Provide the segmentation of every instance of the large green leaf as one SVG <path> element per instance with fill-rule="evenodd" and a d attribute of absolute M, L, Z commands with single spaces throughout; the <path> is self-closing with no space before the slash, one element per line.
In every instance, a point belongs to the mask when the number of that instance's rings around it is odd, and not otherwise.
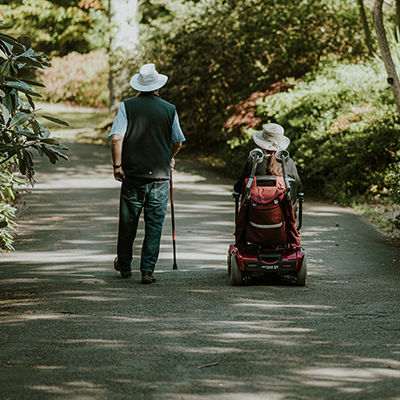
<path fill-rule="evenodd" d="M 17 40 L 11 36 L 1 33 L 0 34 L 0 40 L 9 44 L 13 46 L 14 50 L 18 51 L 20 53 L 25 51 L 26 49 L 24 45 Z"/>
<path fill-rule="evenodd" d="M 38 114 L 36 115 L 39 116 L 43 118 L 47 119 L 51 121 L 65 126 L 69 126 L 69 124 L 65 121 L 61 119 L 54 117 L 46 115 Z"/>
<path fill-rule="evenodd" d="M 35 108 L 36 108 L 33 100 L 31 96 L 27 94 L 25 94 L 27 98 L 29 103 L 33 110 L 35 110 Z"/>
<path fill-rule="evenodd" d="M 18 73 L 18 63 L 16 66 L 16 63 L 12 62 L 10 63 L 11 69 L 17 77 Z"/>
<path fill-rule="evenodd" d="M 10 62 L 7 60 L 3 62 L 0 69 L 0 76 L 7 76 L 9 74 L 10 66 Z"/>
<path fill-rule="evenodd" d="M 10 113 L 8 109 L 4 105 L 3 103 L 1 106 L 2 108 L 4 122 L 7 126 L 7 124 L 10 118 Z"/>
<path fill-rule="evenodd" d="M 59 144 L 57 146 L 58 149 L 65 150 L 69 151 L 70 150 L 67 146 L 60 142 L 61 138 L 57 138 L 55 137 L 53 138 L 59 142 Z"/>
<path fill-rule="evenodd" d="M 8 43 L 5 42 L 0 40 L 0 47 L 3 54 L 8 58 L 12 55 L 13 46 Z"/>
<path fill-rule="evenodd" d="M 10 113 L 12 113 L 13 108 L 12 99 L 11 95 L 7 93 L 3 101 L 4 108 L 5 106 L 9 112 Z"/>
<path fill-rule="evenodd" d="M 22 104 L 20 98 L 18 91 L 18 90 L 13 88 L 10 93 L 11 96 L 13 101 L 13 110 L 16 111 L 17 111 Z"/>
<path fill-rule="evenodd" d="M 11 128 L 17 125 L 22 125 L 24 124 L 31 118 L 29 114 L 23 112 L 19 112 L 13 117 L 9 126 Z"/>
<path fill-rule="evenodd" d="M 18 42 L 24 45 L 27 49 L 31 48 L 32 42 L 30 37 L 28 36 L 21 36 L 17 38 Z"/>
<path fill-rule="evenodd" d="M 35 173 L 33 169 L 33 163 L 32 159 L 33 155 L 32 154 L 29 150 L 25 149 L 22 149 L 23 157 L 24 160 L 26 165 L 26 176 L 31 182 Z"/>
<path fill-rule="evenodd" d="M 39 68 L 42 68 L 43 66 L 44 65 L 40 62 L 36 60 L 31 57 L 20 56 L 19 58 L 18 56 L 18 61 L 21 61 L 27 64 L 28 65 Z"/>
<path fill-rule="evenodd" d="M 20 159 L 19 162 L 19 168 L 20 172 L 22 175 L 26 175 L 26 163 L 24 159 Z"/>
<path fill-rule="evenodd" d="M 33 133 L 34 132 L 26 131 L 17 130 L 13 132 L 15 132 L 19 134 L 27 137 L 34 140 L 40 140 L 41 138 L 41 137 Z"/>
<path fill-rule="evenodd" d="M 28 48 L 24 53 L 20 54 L 17 58 L 23 56 L 32 56 L 30 55 L 35 54 L 35 52 L 32 48 Z"/>
<path fill-rule="evenodd" d="M 10 156 L 14 151 L 14 150 L 11 144 L 6 145 L 2 144 L 4 145 L 0 145 L 0 154 L 8 153 Z"/>
<path fill-rule="evenodd" d="M 44 87 L 46 86 L 42 83 L 35 81 L 24 79 L 20 79 L 20 81 L 24 82 L 30 85 L 40 87 Z"/>
<path fill-rule="evenodd" d="M 12 145 L 16 155 L 20 161 L 21 159 L 21 147 L 14 141 L 12 141 L 11 144 Z"/>
<path fill-rule="evenodd" d="M 41 142 L 44 143 L 51 145 L 57 145 L 59 144 L 58 140 L 57 140 L 53 138 L 49 138 L 45 139 L 42 139 Z"/>
<path fill-rule="evenodd" d="M 41 97 L 42 97 L 39 93 L 35 92 L 27 83 L 19 81 L 18 82 L 14 81 L 8 81 L 3 84 L 6 86 L 12 87 L 24 93 L 26 93 L 32 96 Z"/>
<path fill-rule="evenodd" d="M 33 129 L 35 133 L 38 137 L 42 137 L 43 135 L 42 130 L 40 125 L 35 119 L 31 119 L 30 122 L 31 126 Z"/>
<path fill-rule="evenodd" d="M 56 154 L 49 149 L 44 145 L 41 146 L 43 147 L 41 147 L 43 151 L 49 159 L 52 164 L 55 164 L 58 160 L 58 158 Z"/>
<path fill-rule="evenodd" d="M 41 147 L 41 146 L 36 145 L 32 146 L 37 150 L 40 156 L 43 157 L 43 151 Z"/>
<path fill-rule="evenodd" d="M 33 126 L 36 133 L 44 138 L 49 138 L 50 136 L 50 131 L 46 129 L 36 120 L 32 119 L 31 122 L 32 126 Z M 40 133 L 37 132 L 37 128 L 38 127 L 40 131 Z M 36 127 L 33 125 L 37 125 L 38 126 Z"/>
<path fill-rule="evenodd" d="M 58 150 L 53 147 L 52 146 L 51 151 L 59 156 L 64 159 L 68 161 L 69 161 L 69 160 L 68 156 L 64 154 Z M 64 149 L 68 150 L 70 149 L 65 146 L 63 146 Z"/>

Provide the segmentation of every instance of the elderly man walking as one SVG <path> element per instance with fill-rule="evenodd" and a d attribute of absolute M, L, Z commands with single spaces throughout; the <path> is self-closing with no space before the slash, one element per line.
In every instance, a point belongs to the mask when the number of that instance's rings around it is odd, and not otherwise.
<path fill-rule="evenodd" d="M 175 163 L 174 158 L 180 149 L 185 138 L 181 129 L 175 106 L 162 99 L 159 95 L 159 89 L 165 85 L 168 80 L 167 76 L 157 73 L 154 64 L 147 64 L 141 67 L 140 72 L 131 78 L 130 85 L 136 90 L 140 92 L 137 97 L 127 99 L 121 103 L 120 107 L 109 136 L 112 140 L 111 149 L 115 179 L 122 182 L 121 190 L 117 255 L 113 265 L 123 278 L 130 277 L 134 242 L 142 209 L 144 209 L 145 235 L 142 246 L 140 268 L 142 275 L 142 283 L 147 284 L 157 281 L 153 273 L 158 258 L 163 224 L 166 215 L 169 192 L 169 182 L 171 170 Z"/>

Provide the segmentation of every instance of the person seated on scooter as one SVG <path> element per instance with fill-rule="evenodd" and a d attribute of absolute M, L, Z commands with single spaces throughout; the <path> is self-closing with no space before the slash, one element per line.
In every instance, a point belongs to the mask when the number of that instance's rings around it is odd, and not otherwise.
<path fill-rule="evenodd" d="M 284 128 L 276 123 L 265 124 L 262 131 L 258 131 L 253 134 L 253 141 L 264 151 L 264 158 L 262 162 L 258 164 L 255 175 L 264 175 L 283 176 L 282 165 L 275 160 L 275 152 L 279 149 L 287 149 L 290 143 L 290 139 L 284 135 Z M 234 186 L 234 191 L 237 193 L 242 193 L 245 179 L 250 176 L 253 163 L 253 159 L 249 156 L 242 169 Z M 295 164 L 291 158 L 285 165 L 287 175 L 295 180 L 298 194 L 303 191 L 303 186 Z M 293 198 L 295 200 L 297 197 L 297 193 Z"/>

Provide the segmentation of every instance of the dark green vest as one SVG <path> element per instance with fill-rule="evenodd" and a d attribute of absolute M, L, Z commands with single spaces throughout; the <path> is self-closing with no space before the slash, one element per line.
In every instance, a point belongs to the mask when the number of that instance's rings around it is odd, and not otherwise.
<path fill-rule="evenodd" d="M 142 93 L 138 96 L 124 101 L 128 120 L 128 124 L 127 131 L 124 138 L 122 152 L 122 167 L 127 179 L 163 180 L 169 179 L 170 175 L 171 146 L 172 140 L 172 127 L 175 114 L 175 106 L 163 100 L 156 93 Z"/>

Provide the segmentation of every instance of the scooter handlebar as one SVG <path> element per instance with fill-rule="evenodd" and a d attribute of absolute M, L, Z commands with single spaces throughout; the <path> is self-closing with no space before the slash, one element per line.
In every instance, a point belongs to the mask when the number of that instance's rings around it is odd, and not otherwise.
<path fill-rule="evenodd" d="M 251 158 L 252 158 L 254 163 L 258 163 L 257 164 L 262 162 L 264 157 L 264 154 L 262 150 L 258 148 L 254 148 L 256 149 L 251 150 L 249 154 Z"/>
<path fill-rule="evenodd" d="M 290 156 L 289 152 L 285 149 L 278 149 L 275 154 L 275 157 L 278 163 L 282 164 L 282 168 L 283 176 L 285 182 L 286 188 L 286 197 L 288 201 L 291 201 L 291 192 L 290 183 L 288 177 L 287 178 L 286 168 L 285 164 L 290 160 Z"/>
<path fill-rule="evenodd" d="M 290 157 L 290 153 L 285 149 L 278 149 L 275 154 L 275 157 L 278 163 L 282 163 L 283 161 L 286 163 L 289 161 Z"/>

